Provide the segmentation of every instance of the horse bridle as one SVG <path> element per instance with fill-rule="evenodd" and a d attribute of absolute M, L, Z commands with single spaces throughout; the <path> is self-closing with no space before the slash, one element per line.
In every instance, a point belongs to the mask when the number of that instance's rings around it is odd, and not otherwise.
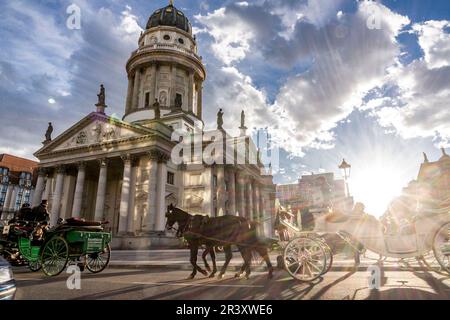
<path fill-rule="evenodd" d="M 185 232 L 188 227 L 190 223 L 190 221 L 192 217 L 190 216 L 189 216 L 182 230 L 179 228 L 175 228 L 173 225 L 171 226 L 168 225 L 168 222 L 166 222 L 166 229 L 170 231 L 171 230 L 177 231 L 176 232 L 176 237 L 181 238 Z"/>

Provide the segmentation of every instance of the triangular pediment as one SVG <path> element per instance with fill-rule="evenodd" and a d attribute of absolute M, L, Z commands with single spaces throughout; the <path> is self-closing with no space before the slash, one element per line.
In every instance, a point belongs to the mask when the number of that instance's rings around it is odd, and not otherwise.
<path fill-rule="evenodd" d="M 43 154 L 65 150 L 76 149 L 117 141 L 121 141 L 125 139 L 130 139 L 151 134 L 153 131 L 147 128 L 137 125 L 130 124 L 114 118 L 98 113 L 92 113 L 61 134 L 35 153 L 36 158 Z"/>

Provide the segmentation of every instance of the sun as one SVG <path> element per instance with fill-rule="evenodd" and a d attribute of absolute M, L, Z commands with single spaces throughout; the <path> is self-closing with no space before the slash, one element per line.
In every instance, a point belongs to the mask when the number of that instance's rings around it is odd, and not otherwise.
<path fill-rule="evenodd" d="M 400 165 L 394 166 L 392 162 L 375 160 L 359 170 L 354 170 L 357 172 L 352 172 L 353 176 L 349 181 L 350 187 L 350 193 L 354 196 L 355 202 L 362 202 L 366 207 L 366 212 L 375 216 L 378 217 L 382 216 L 386 210 L 389 204 L 393 199 L 401 194 L 403 187 L 405 187 L 405 181 L 402 175 L 403 170 Z"/>

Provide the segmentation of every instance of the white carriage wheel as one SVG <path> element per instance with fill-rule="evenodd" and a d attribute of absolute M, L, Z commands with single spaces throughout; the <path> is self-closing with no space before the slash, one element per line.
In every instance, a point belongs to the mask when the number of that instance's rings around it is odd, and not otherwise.
<path fill-rule="evenodd" d="M 448 224 L 443 225 L 436 234 L 434 238 L 433 245 L 433 251 L 436 259 L 439 263 L 444 271 L 450 274 L 450 223 L 446 223 Z"/>
<path fill-rule="evenodd" d="M 314 281 L 315 280 L 325 273 L 327 267 L 326 254 L 322 244 L 320 241 L 309 238 L 297 238 L 289 242 L 284 251 L 283 260 L 286 271 L 294 278 L 301 281 L 306 282 Z"/>

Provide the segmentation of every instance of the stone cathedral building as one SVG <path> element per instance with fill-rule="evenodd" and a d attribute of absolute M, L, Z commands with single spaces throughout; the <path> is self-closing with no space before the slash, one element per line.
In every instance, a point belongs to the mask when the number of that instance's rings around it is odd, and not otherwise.
<path fill-rule="evenodd" d="M 271 236 L 275 202 L 275 186 L 270 175 L 261 163 L 256 147 L 246 131 L 244 120 L 241 121 L 241 137 L 231 137 L 222 127 L 222 112 L 218 114 L 218 132 L 223 133 L 223 142 L 244 143 L 244 151 L 224 149 L 224 157 L 249 159 L 256 154 L 256 161 L 239 163 L 206 163 L 192 155 L 186 163 L 173 163 L 171 153 L 180 141 L 172 141 L 172 132 L 181 130 L 192 135 L 205 135 L 202 114 L 205 107 L 202 102 L 202 90 L 206 75 L 206 70 L 198 53 L 196 39 L 192 34 L 192 27 L 187 17 L 171 3 L 166 7 L 155 11 L 149 19 L 145 30 L 139 38 L 137 50 L 133 52 L 126 65 L 128 77 L 128 92 L 122 121 L 106 115 L 105 90 L 102 85 L 95 111 L 89 114 L 53 140 L 48 131 L 43 147 L 34 154 L 40 161 L 33 205 L 37 205 L 43 199 L 48 200 L 52 225 L 60 218 L 79 217 L 91 220 L 108 220 L 110 228 L 114 235 L 113 247 L 127 249 L 142 249 L 172 245 L 177 243 L 172 234 L 165 232 L 165 214 L 167 206 L 171 203 L 192 213 L 213 216 L 229 214 L 239 215 L 260 221 L 260 232 Z M 202 138 L 200 144 L 202 150 L 207 149 L 212 142 Z"/>

